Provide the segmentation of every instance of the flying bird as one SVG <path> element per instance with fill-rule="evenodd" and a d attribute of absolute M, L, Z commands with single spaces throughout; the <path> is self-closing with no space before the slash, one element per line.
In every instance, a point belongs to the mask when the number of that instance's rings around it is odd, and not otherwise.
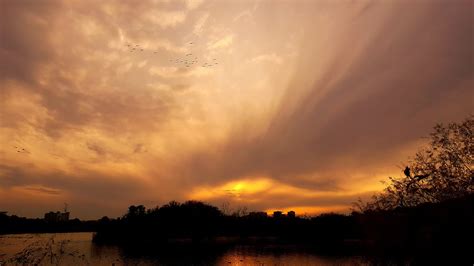
<path fill-rule="evenodd" d="M 23 153 L 30 154 L 30 153 L 27 149 L 18 147 L 16 146 L 13 147 L 16 149 L 17 153 Z"/>

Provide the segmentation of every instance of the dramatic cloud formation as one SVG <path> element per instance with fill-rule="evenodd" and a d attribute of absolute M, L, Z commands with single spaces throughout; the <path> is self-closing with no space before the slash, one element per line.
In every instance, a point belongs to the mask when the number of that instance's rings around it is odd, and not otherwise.
<path fill-rule="evenodd" d="M 435 123 L 460 120 L 473 113 L 473 76 L 472 3 L 468 1 L 419 1 L 415 2 L 345 1 L 230 1 L 33 1 L 1 0 L 0 22 L 0 90 L 0 209 L 27 216 L 40 216 L 47 211 L 60 208 L 67 201 L 74 216 L 85 219 L 119 215 L 131 204 L 159 205 L 171 200 L 197 199 L 219 205 L 225 202 L 255 210 L 293 209 L 299 212 L 347 211 L 352 202 L 382 188 L 379 181 L 390 175 L 398 176 L 403 162 L 421 145 Z"/>

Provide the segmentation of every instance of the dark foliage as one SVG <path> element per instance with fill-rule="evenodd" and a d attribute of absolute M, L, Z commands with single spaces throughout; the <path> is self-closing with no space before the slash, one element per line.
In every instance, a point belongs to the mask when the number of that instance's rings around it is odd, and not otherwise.
<path fill-rule="evenodd" d="M 154 244 L 158 245 L 178 243 L 186 243 L 203 245 L 212 244 L 221 244 L 225 242 L 249 242 L 256 241 L 263 242 L 267 241 L 312 243 L 316 240 L 328 247 L 331 243 L 341 245 L 345 237 L 357 238 L 360 234 L 354 224 L 354 217 L 340 214 L 327 214 L 309 219 L 294 217 L 282 216 L 277 218 L 261 215 L 248 214 L 243 216 L 233 215 L 225 215 L 216 207 L 195 201 L 189 201 L 181 204 L 173 201 L 161 207 L 147 210 L 142 206 L 130 206 L 128 212 L 121 217 L 113 220 L 103 218 L 99 222 L 98 230 L 93 240 L 99 243 L 142 244 Z"/>
<path fill-rule="evenodd" d="M 388 210 L 400 207 L 410 207 L 425 203 L 435 203 L 466 196 L 474 193 L 474 115 L 460 123 L 451 123 L 445 126 L 441 124 L 436 125 L 433 132 L 430 136 L 430 141 L 428 146 L 418 151 L 404 171 L 404 176 L 401 178 L 390 177 L 387 187 L 382 193 L 374 195 L 372 199 L 367 202 L 359 201 L 355 206 L 359 211 Z"/>
<path fill-rule="evenodd" d="M 90 232 L 96 230 L 97 221 L 82 221 L 78 219 L 74 219 L 66 221 L 52 223 L 38 218 L 32 219 L 23 217 L 19 217 L 15 215 L 10 216 L 5 214 L 0 214 L 0 234 L 27 233 L 38 233 L 73 232 Z"/>
<path fill-rule="evenodd" d="M 449 259 L 470 260 L 469 245 L 465 245 L 473 238 L 472 224 L 474 224 L 473 209 L 474 195 L 467 196 L 436 203 L 425 203 L 415 207 L 398 208 L 393 210 L 376 210 L 363 213 L 354 212 L 350 215 L 326 214 L 311 218 L 291 217 L 284 216 L 276 218 L 249 214 L 244 216 L 224 215 L 215 207 L 200 202 L 192 201 L 184 203 L 171 202 L 163 207 L 147 210 L 142 206 L 131 206 L 128 213 L 117 219 L 100 219 L 98 229 L 94 237 L 95 242 L 101 244 L 116 244 L 133 249 L 144 250 L 180 250 L 184 247 L 198 249 L 205 247 L 220 248 L 236 244 L 296 244 L 311 248 L 315 252 L 342 254 L 359 254 L 368 255 L 372 258 L 383 257 L 384 261 L 396 259 L 425 262 L 429 260 Z"/>

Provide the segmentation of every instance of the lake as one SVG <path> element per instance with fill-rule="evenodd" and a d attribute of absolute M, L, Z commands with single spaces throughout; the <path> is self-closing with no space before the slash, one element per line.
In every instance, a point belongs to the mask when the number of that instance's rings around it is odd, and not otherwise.
<path fill-rule="evenodd" d="M 152 255 L 146 255 L 135 252 L 129 252 L 116 246 L 97 245 L 91 242 L 93 233 L 52 233 L 50 234 L 22 234 L 0 235 L 0 265 L 132 265 L 369 265 L 361 257 L 351 256 L 346 257 L 338 256 L 325 256 L 313 254 L 295 246 L 248 246 L 241 245 L 210 253 L 202 252 L 163 252 L 158 251 Z"/>

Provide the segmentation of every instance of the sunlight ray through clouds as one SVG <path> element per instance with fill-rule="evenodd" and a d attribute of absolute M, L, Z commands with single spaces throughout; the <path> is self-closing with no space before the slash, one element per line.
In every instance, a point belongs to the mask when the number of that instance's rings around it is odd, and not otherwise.
<path fill-rule="evenodd" d="M 261 211 L 296 209 L 300 212 L 341 211 L 356 200 L 382 188 L 379 181 L 390 175 L 399 176 L 401 164 L 421 145 L 435 123 L 460 120 L 473 112 L 472 15 L 469 0 L 450 5 L 442 1 L 207 1 L 201 0 L 153 1 L 52 1 L 3 1 L 0 13 L 0 58 L 0 209 L 14 210 L 18 215 L 39 216 L 46 208 L 55 209 L 57 202 L 67 202 L 81 210 L 88 204 L 96 209 L 87 213 L 80 211 L 74 215 L 87 219 L 103 215 L 118 215 L 129 204 L 161 205 L 171 200 L 200 199 L 217 205 L 227 201 Z M 27 195 L 34 195 L 34 202 L 26 202 Z M 109 198 L 114 203 L 102 203 Z"/>

